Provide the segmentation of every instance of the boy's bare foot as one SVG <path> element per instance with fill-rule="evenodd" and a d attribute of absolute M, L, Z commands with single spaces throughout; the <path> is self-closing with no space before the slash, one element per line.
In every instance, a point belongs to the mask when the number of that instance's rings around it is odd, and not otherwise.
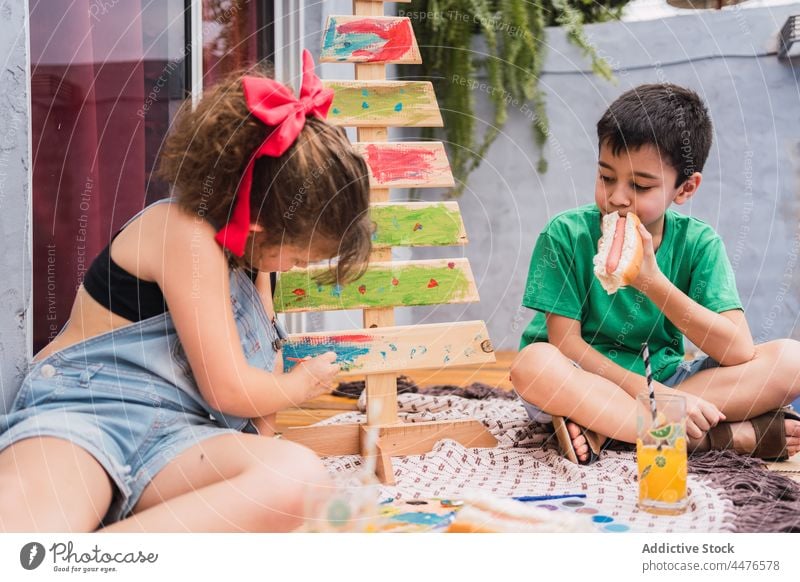
<path fill-rule="evenodd" d="M 566 426 L 572 440 L 573 447 L 580 462 L 582 463 L 588 460 L 590 455 L 590 448 L 580 426 L 575 423 L 570 421 L 566 421 Z M 606 442 L 604 438 L 602 442 Z"/>
<path fill-rule="evenodd" d="M 751 421 L 729 422 L 733 437 L 733 449 L 738 452 L 745 454 L 751 453 L 756 447 L 756 436 Z M 784 422 L 786 438 L 786 448 L 788 456 L 791 457 L 800 451 L 800 421 L 786 418 Z M 689 445 L 690 449 L 699 452 L 707 450 L 710 447 L 707 435 L 698 441 L 691 439 Z"/>

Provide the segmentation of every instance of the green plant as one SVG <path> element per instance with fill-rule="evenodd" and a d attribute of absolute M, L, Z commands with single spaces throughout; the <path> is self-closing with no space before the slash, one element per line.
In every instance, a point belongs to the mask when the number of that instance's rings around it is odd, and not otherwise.
<path fill-rule="evenodd" d="M 459 185 L 451 192 L 453 196 L 459 195 L 469 174 L 478 167 L 506 121 L 509 102 L 527 112 L 533 123 L 534 138 L 540 152 L 549 134 L 544 98 L 538 84 L 545 54 L 545 26 L 563 26 L 568 37 L 590 59 L 593 72 L 609 80 L 613 77 L 610 65 L 598 55 L 584 33 L 583 24 L 618 18 L 622 8 L 628 0 L 430 0 L 413 0 L 407 8 L 401 8 L 397 14 L 410 16 L 422 55 L 423 65 L 409 65 L 403 68 L 403 76 L 433 80 L 444 121 L 444 135 L 449 146 L 451 165 Z M 474 111 L 476 87 L 486 92 L 493 105 L 493 121 L 478 139 Z M 480 52 L 472 49 L 475 33 L 482 35 L 485 45 Z M 425 128 L 423 138 L 433 138 L 436 129 Z M 541 154 L 538 166 L 540 172 L 546 171 L 546 161 Z M 482 84 L 476 80 L 480 73 L 485 73 L 486 82 Z"/>

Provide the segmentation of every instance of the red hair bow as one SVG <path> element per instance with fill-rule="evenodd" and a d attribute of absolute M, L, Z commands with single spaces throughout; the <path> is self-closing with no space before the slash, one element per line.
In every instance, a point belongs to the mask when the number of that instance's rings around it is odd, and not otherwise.
<path fill-rule="evenodd" d="M 312 115 L 325 119 L 333 100 L 333 90 L 324 88 L 320 79 L 315 75 L 313 60 L 308 50 L 303 50 L 303 76 L 299 99 L 284 85 L 272 79 L 246 76 L 242 80 L 246 102 L 251 113 L 265 124 L 276 127 L 265 140 L 254 152 L 247 165 L 235 196 L 234 207 L 229 221 L 215 236 L 216 241 L 239 257 L 243 256 L 250 225 L 250 195 L 255 160 L 262 156 L 278 157 L 285 153 L 295 141 L 305 125 L 306 117 Z"/>

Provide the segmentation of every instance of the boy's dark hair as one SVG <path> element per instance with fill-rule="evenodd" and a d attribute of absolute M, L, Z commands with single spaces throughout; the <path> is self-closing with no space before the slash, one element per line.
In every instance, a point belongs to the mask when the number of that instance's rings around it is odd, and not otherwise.
<path fill-rule="evenodd" d="M 319 277 L 320 282 L 351 281 L 363 275 L 371 250 L 371 224 L 369 220 L 369 183 L 366 162 L 354 150 L 343 129 L 334 127 L 316 117 L 308 117 L 304 127 L 293 145 L 280 157 L 260 157 L 255 162 L 251 192 L 251 222 L 263 226 L 264 232 L 249 236 L 246 249 L 261 245 L 277 246 L 284 244 L 304 246 L 318 241 L 339 257 L 335 268 Z M 192 214 L 205 218 L 219 228 L 226 223 L 233 208 L 235 193 L 251 155 L 273 129 L 251 115 L 246 105 L 241 79 L 243 75 L 269 77 L 268 69 L 260 67 L 230 74 L 213 86 L 204 90 L 204 95 L 194 110 L 188 102 L 183 105 L 163 146 L 157 173 L 172 184 L 180 206 Z M 237 267 L 243 265 L 243 261 L 229 253 L 229 260 Z"/>
<path fill-rule="evenodd" d="M 616 157 L 622 150 L 635 150 L 645 145 L 653 145 L 664 159 L 677 171 L 676 188 L 695 172 L 701 172 L 707 159 L 712 140 L 712 124 L 707 108 L 699 96 L 692 90 L 669 83 L 640 85 L 624 93 L 611 104 L 597 124 L 599 145 L 607 144 Z"/>

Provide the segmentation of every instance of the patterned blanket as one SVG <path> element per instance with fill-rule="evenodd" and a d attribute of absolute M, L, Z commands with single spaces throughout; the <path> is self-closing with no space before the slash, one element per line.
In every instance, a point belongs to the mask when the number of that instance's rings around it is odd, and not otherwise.
<path fill-rule="evenodd" d="M 451 440 L 441 440 L 428 454 L 392 458 L 396 485 L 381 488 L 382 498 L 400 500 L 438 498 L 460 499 L 471 494 L 489 494 L 499 497 L 535 496 L 577 493 L 586 494 L 585 503 L 572 503 L 587 513 L 593 513 L 601 531 L 670 532 L 729 532 L 738 531 L 736 503 L 720 484 L 706 474 L 691 473 L 689 477 L 690 509 L 680 516 L 657 516 L 639 510 L 636 505 L 638 491 L 635 457 L 633 451 L 612 451 L 604 453 L 600 461 L 590 466 L 574 465 L 559 455 L 548 426 L 531 422 L 517 400 L 493 398 L 478 400 L 449 395 L 435 396 L 411 393 L 398 395 L 399 415 L 406 422 L 445 420 L 468 417 L 479 419 L 498 439 L 499 447 L 492 449 L 469 449 Z M 359 456 L 329 457 L 325 461 L 330 470 L 344 479 L 356 472 L 363 466 Z M 351 412 L 328 419 L 325 423 L 365 422 L 364 414 Z M 568 510 L 561 503 L 545 504 L 551 510 Z M 762 531 L 775 531 L 761 523 Z"/>

